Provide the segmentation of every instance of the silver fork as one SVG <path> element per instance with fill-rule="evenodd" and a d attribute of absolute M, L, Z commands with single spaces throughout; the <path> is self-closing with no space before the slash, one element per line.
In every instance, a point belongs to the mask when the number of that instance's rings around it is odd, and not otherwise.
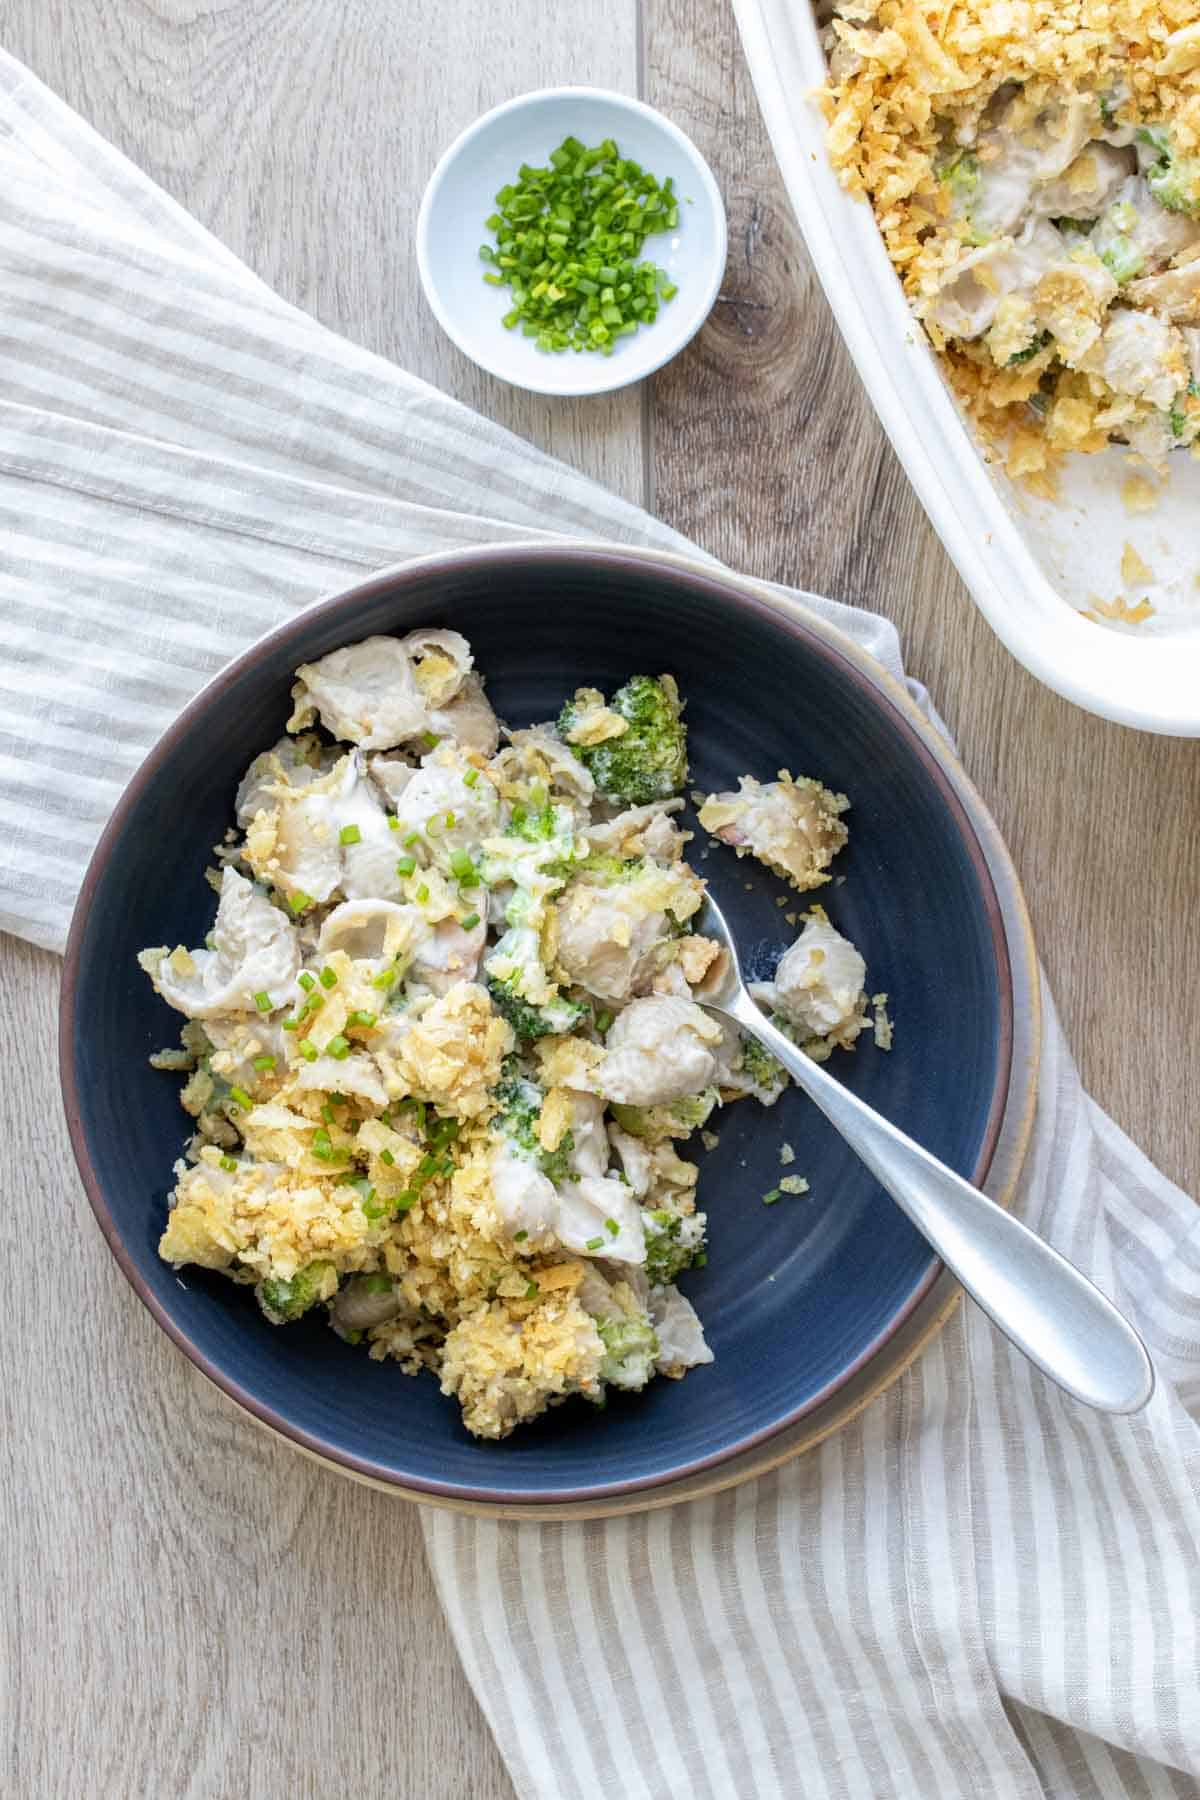
<path fill-rule="evenodd" d="M 1003 1334 L 1048 1377 L 1074 1398 L 1102 1412 L 1134 1413 L 1146 1405 L 1154 1391 L 1154 1367 L 1140 1336 L 1114 1305 L 1079 1270 L 1031 1230 L 864 1103 L 804 1053 L 762 1013 L 745 985 L 730 927 L 711 894 L 693 928 L 722 943 L 728 956 L 724 977 L 700 1001 L 756 1038 L 787 1070 L 793 1080 L 819 1108 L 919 1230 L 942 1261 Z"/>

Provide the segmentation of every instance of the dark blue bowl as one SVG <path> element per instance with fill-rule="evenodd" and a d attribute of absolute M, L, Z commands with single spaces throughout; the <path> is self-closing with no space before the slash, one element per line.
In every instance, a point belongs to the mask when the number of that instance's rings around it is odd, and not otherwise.
<path fill-rule="evenodd" d="M 683 1281 L 704 1321 L 716 1363 L 595 1411 L 583 1402 L 564 1405 L 500 1445 L 471 1440 L 433 1379 L 369 1361 L 314 1321 L 272 1329 L 247 1290 L 195 1269 L 178 1276 L 156 1256 L 175 1161 L 186 1133 L 175 1079 L 146 1065 L 149 1052 L 176 1039 L 179 1020 L 155 995 L 134 959 L 143 945 L 202 941 L 214 904 L 202 870 L 231 818 L 235 782 L 253 754 L 280 734 L 295 665 L 368 634 L 447 624 L 468 635 L 499 714 L 513 725 L 548 717 L 578 683 L 610 687 L 635 670 L 672 670 L 687 700 L 694 786 L 731 787 L 740 773 L 810 772 L 852 797 L 850 845 L 820 900 L 867 955 L 871 988 L 886 990 L 897 1033 L 889 1055 L 868 1041 L 833 1064 L 840 1079 L 956 1169 L 981 1182 L 995 1146 L 1011 1074 L 1012 991 L 999 905 L 972 825 L 907 710 L 879 688 L 853 647 L 716 574 L 623 551 L 542 546 L 463 553 L 401 569 L 300 615 L 229 666 L 186 710 L 134 777 L 100 843 L 85 882 L 68 946 L 61 1021 L 61 1069 L 73 1146 L 94 1211 L 121 1267 L 161 1325 L 210 1378 L 267 1424 L 325 1458 L 406 1489 L 485 1502 L 575 1502 L 657 1485 L 736 1455 L 812 1411 L 887 1341 L 930 1289 L 939 1268 L 925 1243 L 821 1117 L 793 1090 L 769 1113 L 746 1101 L 720 1117 L 720 1146 L 705 1158 L 700 1192 L 710 1220 L 710 1263 Z M 775 902 L 782 884 L 699 837 L 693 848 L 759 973 L 792 934 Z M 779 1182 L 784 1141 L 812 1192 L 765 1208 L 760 1197 Z"/>

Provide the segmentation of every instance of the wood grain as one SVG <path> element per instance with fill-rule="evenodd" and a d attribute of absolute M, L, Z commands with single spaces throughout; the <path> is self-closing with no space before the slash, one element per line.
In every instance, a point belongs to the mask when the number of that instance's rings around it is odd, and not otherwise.
<path fill-rule="evenodd" d="M 1200 855 L 1195 829 L 1200 746 L 1144 738 L 1089 718 L 1039 688 L 1000 647 L 969 603 L 896 464 L 839 341 L 786 206 L 724 0 L 644 0 L 641 43 L 634 0 L 600 8 L 442 0 L 0 0 L 2 41 L 289 298 L 658 512 L 733 565 L 879 608 L 901 627 L 911 669 L 929 683 L 1022 869 L 1050 977 L 1091 1089 L 1170 1175 L 1195 1187 L 1200 1161 L 1191 1100 L 1200 1073 L 1187 974 Z M 501 1800 L 513 1792 L 456 1660 L 425 1565 L 414 1511 L 311 1465 L 251 1427 L 168 1345 L 118 1274 L 87 1211 L 54 1102 L 55 960 L 5 939 L 0 946 L 0 1002 L 10 1029 L 0 1173 L 15 1261 L 3 1326 L 8 1378 L 0 1405 L 10 1472 L 0 1497 L 7 1594 L 0 1659 L 9 1725 L 0 1791 L 17 1796 L 288 1800 L 334 1789 L 401 1800 Z M 418 195 L 440 149 L 487 104 L 542 83 L 574 81 L 634 90 L 640 74 L 646 96 L 681 122 L 710 157 L 730 208 L 731 256 L 721 301 L 695 345 L 645 392 L 576 404 L 519 395 L 475 371 L 436 331 L 420 297 L 409 247 Z M 58 1261 L 30 1252 L 49 1231 L 69 1249 Z"/>

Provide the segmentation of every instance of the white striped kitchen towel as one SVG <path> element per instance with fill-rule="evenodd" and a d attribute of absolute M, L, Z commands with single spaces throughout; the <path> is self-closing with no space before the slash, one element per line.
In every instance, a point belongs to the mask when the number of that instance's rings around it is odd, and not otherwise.
<path fill-rule="evenodd" d="M 428 1552 L 464 1663 L 521 1794 L 532 1800 L 775 1800 L 1137 1799 L 1197 1794 L 1200 1768 L 1200 1215 L 1085 1098 L 1048 1003 L 1046 1059 L 1021 1211 L 1131 1311 L 1154 1350 L 1161 1381 L 1151 1408 L 1132 1421 L 1098 1419 L 1049 1388 L 968 1309 L 884 1397 L 812 1455 L 718 1498 L 612 1522 L 525 1526 L 426 1512 Z M 0 924 L 42 945 L 60 947 L 88 853 L 122 785 L 173 714 L 224 660 L 297 607 L 384 564 L 433 548 L 550 532 L 686 548 L 664 527 L 283 303 L 16 63 L 0 59 Z M 885 622 L 812 600 L 897 671 L 899 647 Z"/>

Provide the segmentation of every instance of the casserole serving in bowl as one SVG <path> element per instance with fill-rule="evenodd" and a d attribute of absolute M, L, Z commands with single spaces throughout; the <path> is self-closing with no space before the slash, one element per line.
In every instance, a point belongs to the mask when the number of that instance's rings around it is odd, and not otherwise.
<path fill-rule="evenodd" d="M 906 703 L 880 687 L 861 653 L 836 633 L 718 573 L 625 550 L 518 546 L 423 560 L 300 615 L 236 661 L 194 701 L 137 774 L 101 841 L 84 887 L 69 944 L 62 1018 L 63 1081 L 74 1146 L 93 1206 L 115 1255 L 154 1316 L 206 1374 L 262 1421 L 327 1460 L 410 1493 L 470 1504 L 560 1504 L 642 1493 L 742 1455 L 818 1410 L 884 1352 L 929 1294 L 939 1271 L 926 1246 L 841 1143 L 791 1090 L 765 1114 L 747 1104 L 724 1111 L 701 1163 L 701 1196 L 709 1218 L 709 1261 L 680 1280 L 704 1325 L 716 1360 L 675 1381 L 612 1397 L 603 1411 L 571 1399 L 500 1444 L 472 1440 L 435 1381 L 365 1357 L 307 1316 L 283 1327 L 267 1324 L 247 1288 L 189 1264 L 176 1273 L 158 1254 L 182 1131 L 175 1083 L 146 1059 L 174 1036 L 170 1015 L 136 964 L 145 944 L 202 943 L 213 909 L 203 867 L 225 834 L 242 771 L 288 720 L 294 669 L 365 638 L 437 626 L 469 638 L 497 714 L 515 728 L 549 717 L 581 685 L 610 691 L 638 671 L 671 670 L 688 702 L 691 788 L 727 792 L 747 770 L 770 782 L 780 768 L 814 773 L 851 800 L 850 842 L 824 901 L 832 920 L 861 947 L 896 1028 L 890 1050 L 865 1037 L 838 1074 L 956 1169 L 982 1183 L 999 1137 L 1011 1076 L 1014 995 L 1005 932 L 986 856 L 954 783 Z M 784 921 L 791 891 L 699 833 L 689 854 L 733 915 L 740 940 L 764 972 L 793 935 Z M 780 1173 L 794 1168 L 809 1191 L 780 1190 Z"/>
<path fill-rule="evenodd" d="M 1067 456 L 1059 473 L 1057 497 L 1038 496 L 981 455 L 892 268 L 869 202 L 844 190 L 827 154 L 827 123 L 814 97 L 828 76 L 815 10 L 806 0 L 734 0 L 741 33 L 767 127 L 805 240 L 843 336 L 897 454 L 972 596 L 1000 638 L 1027 668 L 1058 693 L 1103 716 L 1147 730 L 1188 736 L 1200 734 L 1200 590 L 1196 588 L 1195 520 L 1200 499 L 1200 461 L 1182 450 L 1171 454 L 1161 483 L 1116 443 L 1098 454 Z"/>

